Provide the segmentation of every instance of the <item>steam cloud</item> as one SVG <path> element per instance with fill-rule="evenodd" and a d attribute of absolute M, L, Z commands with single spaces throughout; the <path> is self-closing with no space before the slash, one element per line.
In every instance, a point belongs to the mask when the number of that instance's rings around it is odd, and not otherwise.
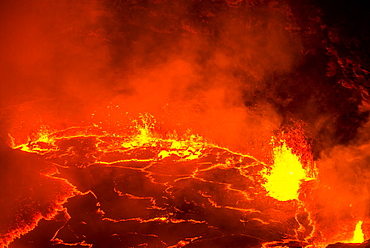
<path fill-rule="evenodd" d="M 2 108 L 11 128 L 21 122 L 31 127 L 35 121 L 54 126 L 58 123 L 69 125 L 90 119 L 91 113 L 112 103 L 120 105 L 123 111 L 152 113 L 156 119 L 166 114 L 167 124 L 191 129 L 221 143 L 241 149 L 257 144 L 255 140 L 265 144 L 273 132 L 279 128 L 282 119 L 268 95 L 271 79 L 289 73 L 302 58 L 302 45 L 298 34 L 288 32 L 282 24 L 290 20 L 282 9 L 286 5 L 262 4 L 256 7 L 249 3 L 235 2 L 206 3 L 168 2 L 154 1 L 146 3 L 124 2 L 82 2 L 78 4 L 68 1 L 55 3 L 47 1 L 34 3 L 10 3 L 3 8 L 6 23 L 4 33 L 7 38 L 3 42 L 5 55 L 2 60 L 5 87 L 2 93 Z M 252 135 L 258 131 L 260 135 Z"/>

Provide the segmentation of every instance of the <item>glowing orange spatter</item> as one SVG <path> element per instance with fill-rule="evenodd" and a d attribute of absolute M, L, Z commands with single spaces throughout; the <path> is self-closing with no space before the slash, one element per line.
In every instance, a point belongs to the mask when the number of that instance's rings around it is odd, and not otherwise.
<path fill-rule="evenodd" d="M 292 153 L 292 149 L 288 147 L 285 142 L 280 146 L 273 148 L 273 154 L 274 162 L 270 170 L 264 170 L 263 173 L 266 180 L 264 184 L 265 189 L 268 191 L 268 195 L 278 200 L 283 201 L 294 200 L 294 199 L 298 200 L 298 193 L 301 183 L 301 181 L 307 178 L 306 172 L 303 167 L 300 161 L 298 156 Z"/>
<path fill-rule="evenodd" d="M 363 243 L 365 241 L 364 236 L 364 232 L 363 234 L 362 227 L 363 221 L 358 221 L 358 223 L 356 225 L 353 237 L 348 243 Z"/>

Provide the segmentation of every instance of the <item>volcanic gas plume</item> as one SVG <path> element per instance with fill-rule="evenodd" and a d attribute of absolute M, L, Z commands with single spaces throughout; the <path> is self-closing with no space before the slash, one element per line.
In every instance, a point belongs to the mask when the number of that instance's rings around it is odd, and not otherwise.
<path fill-rule="evenodd" d="M 0 246 L 12 248 L 35 247 L 261 247 L 368 247 L 370 236 L 369 218 L 370 148 L 369 123 L 369 25 L 368 8 L 359 1 L 348 1 L 232 0 L 135 0 L 31 1 L 21 0 L 0 2 L 1 33 L 0 150 L 1 191 L 0 206 Z"/>

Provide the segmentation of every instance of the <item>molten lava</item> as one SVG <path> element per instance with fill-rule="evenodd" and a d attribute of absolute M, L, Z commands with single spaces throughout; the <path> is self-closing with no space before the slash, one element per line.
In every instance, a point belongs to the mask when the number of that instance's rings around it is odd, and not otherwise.
<path fill-rule="evenodd" d="M 89 228 L 94 227 L 98 233 L 107 232 L 108 237 L 117 237 L 133 245 L 142 245 L 168 247 L 199 245 L 201 247 L 212 247 L 214 240 L 223 240 L 228 244 L 255 244 L 251 247 L 313 247 L 324 247 L 326 243 L 321 240 L 316 215 L 306 209 L 307 199 L 300 197 L 301 192 L 309 191 L 312 181 L 316 183 L 304 160 L 302 152 L 308 152 L 304 139 L 300 132 L 292 132 L 280 139 L 271 150 L 272 164 L 265 164 L 246 154 L 238 153 L 217 145 L 189 131 L 181 136 L 175 133 L 160 133 L 153 115 L 145 114 L 128 126 L 120 133 L 109 133 L 96 124 L 85 127 L 73 127 L 63 130 L 53 131 L 43 127 L 24 144 L 19 144 L 16 139 L 12 139 L 13 149 L 38 154 L 54 168 L 45 176 L 56 181 L 64 180 L 73 190 L 60 201 L 64 208 L 59 208 L 59 212 L 50 217 L 39 217 L 32 219 L 29 225 L 22 226 L 22 230 L 38 230 L 37 225 L 43 218 L 57 225 L 54 216 L 63 216 L 50 240 L 39 243 L 41 246 L 48 245 L 87 246 L 102 245 L 101 240 L 96 240 L 96 232 L 91 232 Z M 9 230 L 2 242 L 7 245 L 26 231 L 19 231 L 16 226 L 9 225 Z M 355 235 L 350 242 L 363 242 L 364 236 L 361 231 L 362 222 L 357 223 Z M 301 140 L 301 149 L 297 151 L 287 145 L 292 140 Z M 20 241 L 28 239 L 26 234 Z M 14 245 L 22 244 L 15 240 Z M 87 212 L 80 211 L 87 208 Z"/>
<path fill-rule="evenodd" d="M 364 236 L 364 232 L 363 234 L 362 227 L 363 221 L 359 221 L 356 225 L 353 237 L 348 243 L 363 243 L 365 241 Z"/>
<path fill-rule="evenodd" d="M 304 169 L 302 165 L 298 156 L 292 153 L 292 149 L 288 147 L 285 142 L 280 146 L 274 147 L 273 152 L 273 164 L 271 169 L 264 172 L 266 181 L 263 186 L 265 187 L 268 192 L 268 195 L 276 199 L 281 201 L 294 200 L 298 200 L 299 191 L 302 180 L 308 179 L 307 173 Z"/>

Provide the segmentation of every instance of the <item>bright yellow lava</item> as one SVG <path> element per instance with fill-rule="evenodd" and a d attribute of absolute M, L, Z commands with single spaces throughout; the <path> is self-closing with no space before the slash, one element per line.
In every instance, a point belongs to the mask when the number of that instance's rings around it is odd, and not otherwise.
<path fill-rule="evenodd" d="M 363 243 L 365 241 L 364 236 L 364 232 L 363 234 L 362 227 L 363 221 L 359 221 L 356 225 L 356 228 L 355 229 L 353 238 L 348 242 L 351 243 Z"/>
<path fill-rule="evenodd" d="M 265 189 L 268 191 L 268 195 L 280 201 L 285 201 L 289 200 L 298 199 L 298 191 L 300 187 L 301 181 L 307 177 L 302 165 L 300 161 L 298 156 L 292 153 L 292 149 L 288 147 L 284 142 L 283 145 L 279 147 L 275 147 L 273 151 L 274 159 L 274 163 L 270 171 L 265 171 L 263 172 L 266 182 L 264 185 Z"/>

